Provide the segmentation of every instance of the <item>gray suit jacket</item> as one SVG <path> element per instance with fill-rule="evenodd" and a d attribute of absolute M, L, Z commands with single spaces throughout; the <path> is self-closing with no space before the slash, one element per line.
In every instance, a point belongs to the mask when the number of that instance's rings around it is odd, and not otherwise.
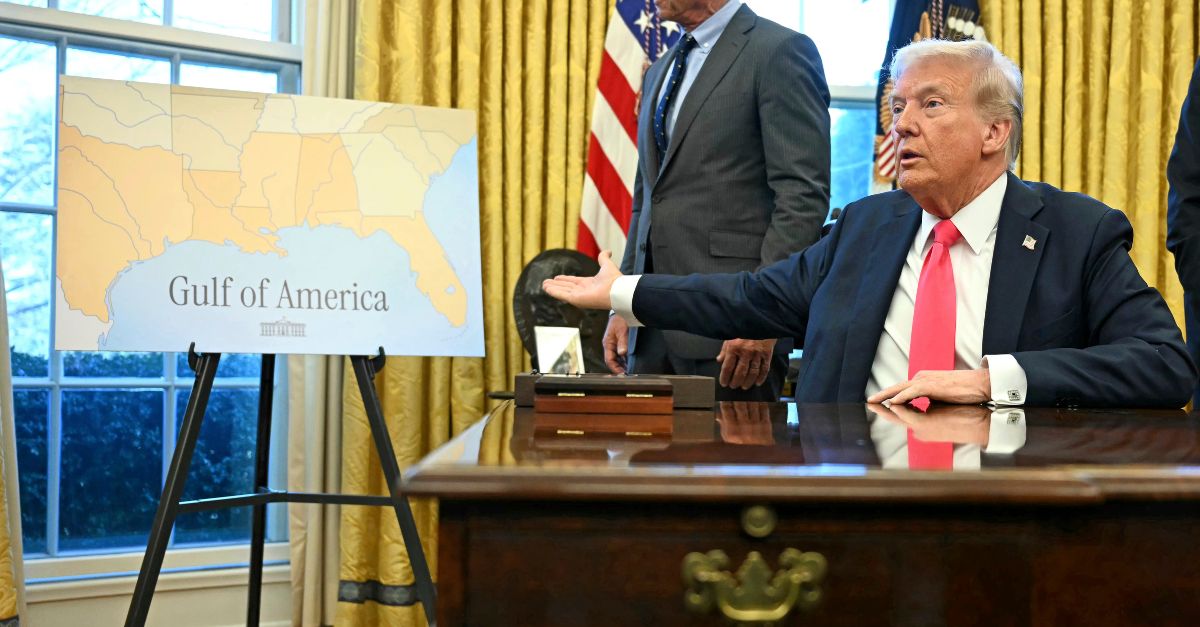
<path fill-rule="evenodd" d="M 669 71 L 674 49 L 661 56 L 648 70 L 643 81 L 638 136 L 639 157 L 629 234 L 621 268 L 625 274 L 645 274 L 648 246 L 653 274 L 726 273 L 756 269 L 815 243 L 829 207 L 830 163 L 829 94 L 819 53 L 810 38 L 755 15 L 749 7 L 742 5 L 719 38 L 681 104 L 665 159 L 659 158 L 652 131 L 656 96 Z M 669 350 L 682 357 L 701 360 L 716 357 L 722 342 L 676 331 L 665 332 Z M 636 350 L 636 329 L 631 332 L 630 351 Z M 780 350 L 787 350 L 790 342 L 781 342 Z"/>

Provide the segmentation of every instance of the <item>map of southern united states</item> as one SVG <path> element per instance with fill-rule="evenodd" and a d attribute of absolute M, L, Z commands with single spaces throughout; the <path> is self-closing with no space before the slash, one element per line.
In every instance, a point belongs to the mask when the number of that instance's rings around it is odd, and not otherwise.
<path fill-rule="evenodd" d="M 319 109 L 305 110 L 311 99 L 138 83 L 116 83 L 73 78 L 62 87 L 59 135 L 59 238 L 75 246 L 74 254 L 60 257 L 58 274 L 69 307 L 106 324 L 112 320 L 105 296 L 115 279 L 134 262 L 152 259 L 173 245 L 192 240 L 234 246 L 246 253 L 288 254 L 277 246 L 279 229 L 303 225 L 343 227 L 364 238 L 381 231 L 408 252 L 417 287 L 454 327 L 466 323 L 467 292 L 425 219 L 421 204 L 432 178 L 446 171 L 457 150 L 472 140 L 473 119 L 463 124 L 464 112 L 351 101 L 323 101 Z M 412 190 L 398 197 L 387 190 Z"/>

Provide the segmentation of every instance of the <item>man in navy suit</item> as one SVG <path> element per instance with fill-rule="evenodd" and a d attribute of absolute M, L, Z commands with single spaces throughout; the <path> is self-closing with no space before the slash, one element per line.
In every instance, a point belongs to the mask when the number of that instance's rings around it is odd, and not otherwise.
<path fill-rule="evenodd" d="M 596 277 L 557 277 L 543 284 L 549 294 L 582 307 L 613 308 L 633 324 L 688 331 L 716 338 L 804 337 L 804 356 L 796 400 L 813 402 L 858 401 L 901 403 L 923 398 L 947 402 L 1079 406 L 1180 406 L 1188 400 L 1197 373 L 1162 297 L 1144 282 L 1128 255 L 1133 231 L 1124 214 L 1088 197 L 1021 180 L 1009 173 L 1019 151 L 1023 103 L 1020 71 L 988 42 L 926 40 L 897 51 L 890 71 L 896 82 L 891 97 L 901 190 L 869 197 L 847 206 L 831 233 L 809 249 L 753 273 L 677 276 L 624 276 L 604 254 Z M 945 346 L 954 366 L 909 373 L 910 340 L 918 330 L 914 310 L 922 297 L 951 294 L 951 335 Z M 950 288 L 917 294 L 926 261 L 938 247 L 954 268 Z M 947 223 L 960 238 L 940 239 Z"/>
<path fill-rule="evenodd" d="M 1167 167 L 1167 177 L 1169 185 L 1167 246 L 1174 255 L 1175 265 L 1184 293 L 1188 346 L 1193 360 L 1200 360 L 1200 60 L 1198 60 L 1191 79 L 1187 96 L 1183 105 L 1175 142 Z M 1200 387 L 1195 390 L 1193 406 L 1200 406 Z"/>

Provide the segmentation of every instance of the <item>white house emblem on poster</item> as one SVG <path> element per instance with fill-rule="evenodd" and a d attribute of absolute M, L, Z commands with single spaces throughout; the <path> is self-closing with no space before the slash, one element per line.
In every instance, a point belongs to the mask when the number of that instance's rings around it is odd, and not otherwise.
<path fill-rule="evenodd" d="M 286 95 L 274 95 L 69 77 L 61 78 L 58 142 L 58 228 L 55 347 L 62 350 L 181 351 L 194 341 L 202 352 L 373 354 L 380 348 L 397 355 L 482 356 L 483 328 L 479 230 L 476 115 L 470 111 Z"/>

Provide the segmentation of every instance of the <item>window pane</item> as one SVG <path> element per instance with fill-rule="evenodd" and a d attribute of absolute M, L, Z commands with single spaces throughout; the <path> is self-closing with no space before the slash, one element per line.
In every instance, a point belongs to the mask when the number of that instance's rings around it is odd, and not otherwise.
<path fill-rule="evenodd" d="M 846 108 L 834 106 L 830 108 L 831 124 L 831 207 L 841 208 L 854 201 L 866 196 L 870 193 L 874 139 L 875 112 L 874 108 Z"/>
<path fill-rule="evenodd" d="M 9 336 L 13 376 L 48 377 L 49 336 L 50 331 L 51 257 L 52 220 L 50 216 L 24 213 L 0 212 L 0 252 L 2 256 L 6 300 L 8 311 Z"/>
<path fill-rule="evenodd" d="M 261 356 L 257 354 L 222 354 L 216 375 L 218 378 L 245 377 L 259 378 L 261 366 Z M 176 376 L 184 378 L 194 377 L 195 374 L 187 364 L 187 353 L 177 353 L 176 362 Z"/>
<path fill-rule="evenodd" d="M 274 39 L 274 18 L 275 0 L 175 0 L 173 10 L 174 26 L 194 30 L 268 41 Z"/>
<path fill-rule="evenodd" d="M 159 390 L 71 390 L 62 392 L 62 428 L 60 494 L 60 549 L 65 551 L 95 549 L 144 547 L 162 489 L 163 392 Z"/>
<path fill-rule="evenodd" d="M 171 79 L 170 70 L 170 61 L 165 58 L 158 58 L 79 48 L 67 49 L 66 70 L 67 75 L 118 80 L 127 80 L 169 84 Z"/>
<path fill-rule="evenodd" d="M 58 8 L 68 11 L 112 18 L 142 22 L 163 24 L 163 0 L 58 0 Z"/>
<path fill-rule="evenodd" d="M 9 3 L 20 5 L 31 6 L 43 7 L 43 8 L 47 6 L 47 0 L 1 0 Z"/>
<path fill-rule="evenodd" d="M 258 397 L 258 389 L 214 389 L 210 396 L 183 496 L 184 500 L 243 494 L 252 492 Z M 235 508 L 183 514 L 177 519 L 175 543 L 223 542 L 249 539 L 251 507 Z M 176 432 L 180 429 L 191 390 L 177 391 L 176 416 Z"/>
<path fill-rule="evenodd" d="M 0 201 L 4 201 L 49 206 L 53 204 L 55 126 L 56 58 L 55 45 L 48 43 L 0 37 L 0 94 L 5 94 L 0 100 Z"/>
<path fill-rule="evenodd" d="M 163 378 L 163 358 L 161 353 L 137 352 L 87 352 L 63 351 L 63 374 L 68 377 L 118 377 Z"/>
<path fill-rule="evenodd" d="M 46 552 L 47 470 L 48 441 L 47 436 L 49 409 L 49 391 L 43 390 L 15 389 L 13 395 L 15 414 L 15 429 L 19 476 L 22 533 L 25 555 Z"/>
<path fill-rule="evenodd" d="M 180 84 L 190 86 L 216 88 L 246 91 L 272 93 L 278 92 L 278 74 L 273 72 L 185 62 L 180 65 Z"/>
<path fill-rule="evenodd" d="M 803 3 L 802 31 L 814 40 L 820 52 L 827 80 L 830 85 L 876 85 L 889 35 L 891 15 L 891 0 L 808 0 Z"/>

